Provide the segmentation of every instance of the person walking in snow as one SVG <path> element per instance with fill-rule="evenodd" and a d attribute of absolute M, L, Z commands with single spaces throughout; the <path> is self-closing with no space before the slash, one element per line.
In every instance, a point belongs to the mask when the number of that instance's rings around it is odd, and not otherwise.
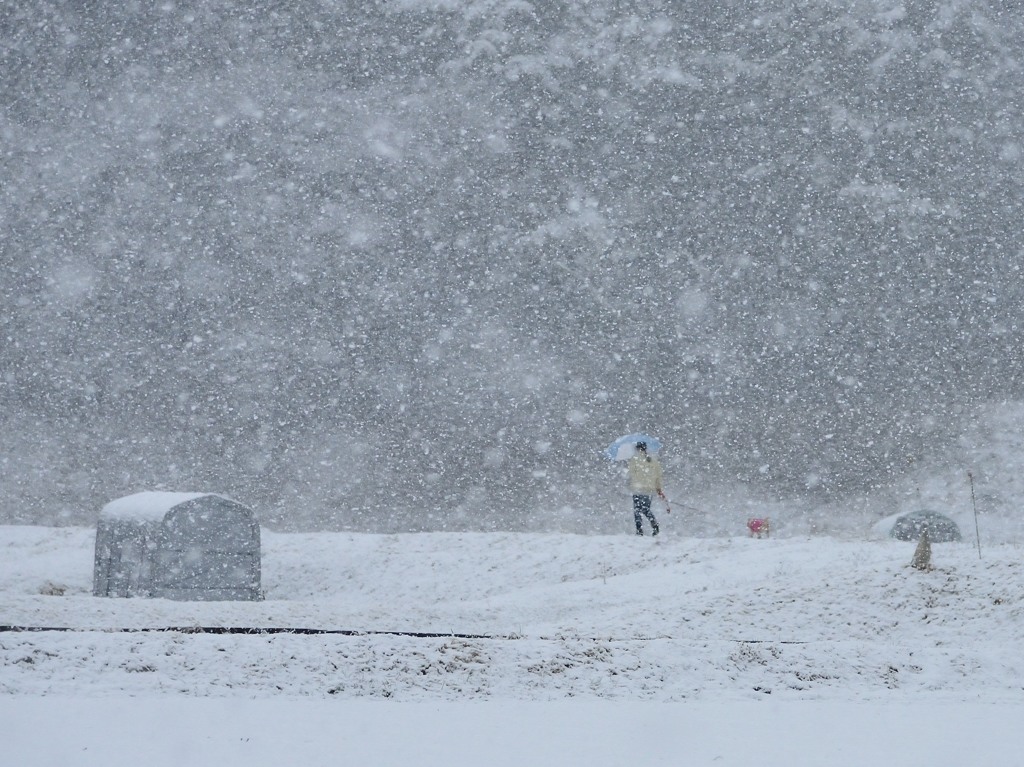
<path fill-rule="evenodd" d="M 661 465 L 655 456 L 648 454 L 646 442 L 636 442 L 635 453 L 627 463 L 630 490 L 632 494 L 633 510 L 637 535 L 644 535 L 642 518 L 646 517 L 650 522 L 653 536 L 658 535 L 660 529 L 657 521 L 651 510 L 652 496 L 654 492 L 663 497 Z"/>

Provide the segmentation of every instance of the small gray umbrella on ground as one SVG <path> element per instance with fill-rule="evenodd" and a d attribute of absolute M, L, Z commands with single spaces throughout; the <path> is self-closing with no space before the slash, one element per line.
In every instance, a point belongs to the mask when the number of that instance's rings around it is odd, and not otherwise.
<path fill-rule="evenodd" d="M 888 534 L 894 539 L 908 541 L 918 541 L 926 528 L 930 541 L 934 543 L 961 541 L 962 537 L 958 527 L 953 520 L 938 512 L 930 510 L 919 510 L 898 516 Z"/>

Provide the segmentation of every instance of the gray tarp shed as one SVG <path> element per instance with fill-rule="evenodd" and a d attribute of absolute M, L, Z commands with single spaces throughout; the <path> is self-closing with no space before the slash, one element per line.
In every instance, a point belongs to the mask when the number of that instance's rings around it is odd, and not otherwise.
<path fill-rule="evenodd" d="M 158 597 L 180 600 L 261 600 L 261 540 L 259 523 L 249 507 L 220 495 L 204 493 L 143 492 L 112 501 L 103 508 L 97 525 L 93 593 L 97 596 L 127 597 L 131 596 Z"/>

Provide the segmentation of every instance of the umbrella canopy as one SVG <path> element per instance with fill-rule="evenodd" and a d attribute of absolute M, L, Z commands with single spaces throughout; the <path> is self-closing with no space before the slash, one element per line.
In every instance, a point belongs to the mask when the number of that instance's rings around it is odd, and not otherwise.
<path fill-rule="evenodd" d="M 640 442 L 646 443 L 648 453 L 653 454 L 658 452 L 662 445 L 659 439 L 643 433 L 635 433 L 622 436 L 613 441 L 606 450 L 606 456 L 612 461 L 623 461 L 632 458 L 636 453 L 636 444 Z"/>
<path fill-rule="evenodd" d="M 898 540 L 911 541 L 919 540 L 923 531 L 927 528 L 930 541 L 936 543 L 955 541 L 961 541 L 962 537 L 958 527 L 953 520 L 937 512 L 930 510 L 919 510 L 897 517 L 889 533 L 891 537 Z"/>

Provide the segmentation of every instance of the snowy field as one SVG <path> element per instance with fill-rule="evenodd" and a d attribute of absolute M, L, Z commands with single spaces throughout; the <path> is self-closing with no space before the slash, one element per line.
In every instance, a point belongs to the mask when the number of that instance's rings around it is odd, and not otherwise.
<path fill-rule="evenodd" d="M 18 765 L 392 765 L 795 765 L 1024 765 L 1023 549 L 1015 543 L 988 544 L 980 554 L 971 543 L 933 545 L 933 571 L 921 572 L 908 567 L 915 545 L 890 541 L 850 541 L 825 537 L 696 539 L 668 533 L 660 537 L 505 534 L 264 534 L 263 603 L 209 603 L 100 599 L 90 596 L 93 530 L 79 528 L 0 527 L 0 625 L 67 630 L 0 631 L 0 720 L 5 723 L 3 764 Z M 300 628 L 325 632 L 245 634 L 197 631 L 221 627 Z"/>

